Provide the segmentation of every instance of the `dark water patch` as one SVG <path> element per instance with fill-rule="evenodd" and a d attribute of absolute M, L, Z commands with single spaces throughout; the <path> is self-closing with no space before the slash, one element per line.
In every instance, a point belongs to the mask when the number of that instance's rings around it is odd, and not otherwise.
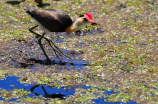
<path fill-rule="evenodd" d="M 105 42 L 100 42 L 100 45 L 101 43 L 104 47 L 105 46 L 109 43 Z"/>
<path fill-rule="evenodd" d="M 3 100 L 2 96 L 1 98 L 0 96 L 0 100 Z"/>
<path fill-rule="evenodd" d="M 4 61 L 2 58 L 6 57 L 7 55 L 3 53 L 1 53 L 0 56 L 0 63 L 1 65 Z M 0 67 L 1 67 L 1 66 L 0 65 Z"/>
<path fill-rule="evenodd" d="M 83 46 L 85 44 L 82 42 L 76 42 L 78 43 L 74 46 L 80 47 L 78 46 Z"/>
<path fill-rule="evenodd" d="M 43 65 L 53 65 L 57 64 L 55 65 L 68 66 L 66 67 L 70 66 L 74 66 L 78 67 L 83 66 L 90 66 L 89 62 L 87 61 L 85 61 L 81 59 L 76 60 L 74 59 L 68 60 L 70 59 L 63 59 L 66 61 L 61 62 L 59 61 L 51 60 L 51 63 L 47 63 L 47 60 L 39 60 L 32 58 L 31 59 L 27 59 L 28 62 L 32 62 L 32 64 L 35 63 L 33 64 L 37 63 Z M 35 70 L 35 67 L 31 67 L 34 68 Z"/>
<path fill-rule="evenodd" d="M 129 43 L 127 42 L 122 40 L 118 40 L 119 42 L 124 44 L 125 43 Z"/>
<path fill-rule="evenodd" d="M 37 66 L 37 68 L 43 69 L 43 67 L 38 67 L 38 65 L 53 65 L 64 66 L 64 65 L 68 67 L 73 66 L 75 70 L 79 70 L 84 69 L 80 67 L 87 65 L 88 63 L 88 62 L 81 59 L 75 60 L 74 58 L 81 54 L 83 54 L 83 51 L 79 52 L 71 51 L 62 49 L 63 53 L 64 53 L 70 57 L 72 59 L 69 59 L 65 56 L 59 56 L 59 58 L 63 61 L 61 61 L 53 54 L 53 50 L 52 49 L 48 49 L 46 50 L 50 59 L 51 59 L 51 62 L 48 62 L 45 57 L 43 53 L 39 47 L 37 40 L 38 39 L 32 38 L 28 41 L 24 42 L 20 42 L 16 44 L 13 44 L 11 48 L 9 49 L 12 50 L 9 54 L 8 60 L 11 60 L 8 63 L 9 67 L 14 68 L 31 68 L 35 70 Z M 45 44 L 45 43 L 46 42 L 42 43 Z M 48 45 L 44 46 L 47 47 L 47 46 Z M 53 57 L 51 56 L 54 55 Z M 76 67 L 78 68 L 75 68 Z"/>
<path fill-rule="evenodd" d="M 18 98 L 12 98 L 14 99 L 10 99 L 9 102 L 17 102 Z"/>
<path fill-rule="evenodd" d="M 126 102 L 128 103 L 120 102 L 103 102 L 105 101 L 103 100 L 107 98 L 100 98 L 96 99 L 91 100 L 95 102 L 94 104 L 136 104 L 138 103 L 131 101 Z"/>
<path fill-rule="evenodd" d="M 115 84 L 115 88 L 118 88 L 120 86 L 116 85 Z"/>
<path fill-rule="evenodd" d="M 71 51 L 62 49 L 63 53 L 69 56 L 72 59 L 69 59 L 65 56 L 59 56 L 60 60 L 58 59 L 51 48 L 46 49 L 48 47 L 50 47 L 47 42 L 43 39 L 42 38 L 42 43 L 50 59 L 51 59 L 51 63 L 48 62 L 41 49 L 38 44 L 38 39 L 34 37 L 35 38 L 32 38 L 28 41 L 17 42 L 17 44 L 11 44 L 13 45 L 9 48 L 10 52 L 8 57 L 10 61 L 6 63 L 8 63 L 9 67 L 14 68 L 31 68 L 34 70 L 37 68 L 43 69 L 43 67 L 37 67 L 39 65 L 50 65 L 67 66 L 66 70 L 67 69 L 70 69 L 70 67 L 73 67 L 73 70 L 82 70 L 84 66 L 88 65 L 88 62 L 81 59 L 75 60 L 74 58 L 78 57 L 81 54 L 83 54 L 83 51 L 79 52 Z M 65 38 L 69 35 L 64 34 L 66 33 L 51 33 L 50 35 L 48 34 L 51 39 L 56 39 L 56 37 L 58 37 L 58 39 L 53 42 L 57 43 L 64 42 L 62 36 L 63 37 Z M 90 32 L 94 32 L 95 35 L 95 32 L 102 31 L 100 30 L 95 30 Z M 79 46 L 83 46 L 85 44 L 83 43 L 79 43 Z M 59 36 L 55 36 L 56 34 L 60 35 Z M 88 31 L 86 32 L 89 33 L 90 31 Z M 62 37 L 60 37 L 61 35 Z M 61 60 L 63 61 L 60 61 Z"/>
<path fill-rule="evenodd" d="M 0 54 L 0 57 L 6 57 L 8 55 L 4 54 Z"/>
<path fill-rule="evenodd" d="M 26 0 L 23 0 L 19 1 L 8 1 L 5 3 L 10 4 L 13 6 L 21 4 L 20 3 L 25 1 Z"/>
<path fill-rule="evenodd" d="M 140 45 L 141 47 L 147 45 L 146 43 L 140 43 Z"/>
<path fill-rule="evenodd" d="M 41 8 L 45 8 L 46 7 L 51 5 L 48 3 L 39 3 L 37 6 Z"/>
<path fill-rule="evenodd" d="M 14 68 L 30 68 L 34 70 L 38 69 L 36 68 L 43 69 L 45 65 L 52 66 L 56 65 L 56 67 L 60 67 L 58 69 L 60 68 L 60 70 L 65 69 L 82 70 L 85 66 L 89 65 L 89 62 L 81 59 L 74 59 L 79 55 L 84 53 L 82 51 L 78 52 L 66 50 L 62 50 L 63 52 L 64 53 L 70 57 L 71 59 L 66 58 L 68 57 L 63 56 L 59 56 L 62 61 L 61 61 L 57 58 L 55 57 L 57 56 L 51 57 L 50 56 L 51 62 L 48 62 L 45 57 L 42 53 L 42 52 L 37 51 L 41 49 L 38 49 L 35 51 L 33 46 L 35 45 L 34 42 L 32 43 L 28 43 L 31 44 L 24 49 L 25 46 L 22 46 L 18 45 L 19 49 L 18 47 L 17 50 L 12 52 L 11 54 L 10 52 L 10 57 L 7 59 L 11 61 L 8 62 L 9 67 Z M 51 53 L 53 54 L 52 50 Z M 43 55 L 40 55 L 41 54 Z M 63 67 L 65 68 L 62 68 Z"/>
<path fill-rule="evenodd" d="M 125 4 L 119 4 L 119 5 L 115 7 L 119 10 L 123 8 L 126 8 L 128 6 Z"/>
<path fill-rule="evenodd" d="M 105 91 L 105 94 L 111 95 L 111 94 L 116 93 L 116 92 L 113 91 L 109 91 L 107 90 Z M 118 93 L 118 92 L 117 92 Z"/>

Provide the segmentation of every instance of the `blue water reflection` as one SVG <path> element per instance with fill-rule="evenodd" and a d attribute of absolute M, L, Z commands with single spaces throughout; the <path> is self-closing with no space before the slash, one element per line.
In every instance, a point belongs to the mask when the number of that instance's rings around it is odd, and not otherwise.
<path fill-rule="evenodd" d="M 3 80 L 0 80 L 0 88 L 2 89 L 6 89 L 4 90 L 10 91 L 14 89 L 22 89 L 22 88 L 27 91 L 30 91 L 31 88 L 35 86 L 36 85 L 23 84 L 19 82 L 21 81 L 18 81 L 19 78 L 15 76 L 7 76 L 9 77 L 5 77 L 7 78 Z M 55 87 L 43 86 L 45 90 L 48 94 L 61 94 L 65 97 L 67 97 L 74 94 L 75 93 L 75 89 L 79 87 L 82 88 L 86 89 L 90 89 L 91 87 L 92 86 L 80 85 L 75 85 L 77 86 L 73 86 L 63 87 L 59 89 Z M 104 99 L 106 99 L 106 97 L 104 98 L 99 98 L 91 100 L 93 101 L 97 104 L 138 104 L 135 102 L 130 101 L 126 103 L 119 102 L 115 103 L 111 102 L 104 102 Z M 45 93 L 41 86 L 40 86 L 36 88 L 35 88 L 32 93 L 27 96 L 31 97 L 36 96 L 36 94 L 45 96 Z M 105 94 L 111 95 L 110 94 L 114 93 L 118 93 L 120 92 L 107 91 L 106 89 Z M 10 101 L 17 101 L 18 98 L 13 99 L 9 100 Z M 0 99 L 0 100 L 4 100 L 1 96 Z"/>

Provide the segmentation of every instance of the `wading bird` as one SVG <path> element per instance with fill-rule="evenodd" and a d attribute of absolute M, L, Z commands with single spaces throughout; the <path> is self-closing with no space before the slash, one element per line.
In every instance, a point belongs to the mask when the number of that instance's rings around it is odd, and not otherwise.
<path fill-rule="evenodd" d="M 86 13 L 83 15 L 79 16 L 79 18 L 75 21 L 73 22 L 69 15 L 60 10 L 50 9 L 30 9 L 26 11 L 30 16 L 30 17 L 34 19 L 36 26 L 33 27 L 29 29 L 30 31 L 31 32 L 35 34 L 40 37 L 38 40 L 38 44 L 39 44 L 45 56 L 50 63 L 50 60 L 41 43 L 42 38 L 46 39 L 46 40 L 52 48 L 54 51 L 56 55 L 59 59 L 61 61 L 57 54 L 63 55 L 67 57 L 69 57 L 63 53 L 55 44 L 49 37 L 43 36 L 47 33 L 52 32 L 66 32 L 68 34 L 72 32 L 74 32 L 80 29 L 80 28 L 89 24 L 95 25 L 96 24 L 92 19 L 92 15 L 90 13 Z M 39 25 L 40 29 L 44 30 L 43 34 L 42 35 L 37 33 L 32 30 L 37 27 L 38 27 Z"/>

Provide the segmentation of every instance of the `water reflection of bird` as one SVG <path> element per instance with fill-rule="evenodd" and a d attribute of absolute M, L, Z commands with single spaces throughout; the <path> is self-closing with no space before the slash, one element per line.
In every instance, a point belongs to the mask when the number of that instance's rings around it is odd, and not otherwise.
<path fill-rule="evenodd" d="M 45 89 L 44 86 L 41 86 L 45 94 L 44 97 L 47 98 L 58 98 L 63 99 L 63 97 L 64 95 L 59 93 L 57 94 L 48 94 Z M 36 85 L 30 89 L 31 92 L 35 91 L 33 90 L 40 86 L 41 85 Z M 34 94 L 38 95 L 40 94 L 36 93 Z"/>
<path fill-rule="evenodd" d="M 51 62 L 41 43 L 42 38 L 46 39 L 46 40 L 53 49 L 56 55 L 59 59 L 61 61 L 57 54 L 63 55 L 69 57 L 63 53 L 53 42 L 49 37 L 43 36 L 47 33 L 52 32 L 66 32 L 68 34 L 72 32 L 74 32 L 80 29 L 80 28 L 89 24 L 93 24 L 92 25 L 96 24 L 92 19 L 92 15 L 90 13 L 86 13 L 83 15 L 79 16 L 79 17 L 74 23 L 72 20 L 69 16 L 69 15 L 60 10 L 50 9 L 29 9 L 26 11 L 30 16 L 30 17 L 34 19 L 37 25 L 31 28 L 30 27 L 30 32 L 34 33 L 35 34 L 40 37 L 38 40 L 38 42 L 45 56 L 49 62 Z M 39 26 L 43 31 L 44 29 L 44 33 L 42 35 L 37 33 L 32 30 L 37 27 Z"/>

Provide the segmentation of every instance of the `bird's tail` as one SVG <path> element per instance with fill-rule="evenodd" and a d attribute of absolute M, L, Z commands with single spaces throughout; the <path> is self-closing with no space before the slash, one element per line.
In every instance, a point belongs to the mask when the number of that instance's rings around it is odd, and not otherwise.
<path fill-rule="evenodd" d="M 30 15 L 29 16 L 33 17 L 32 16 L 30 10 L 27 10 L 26 13 Z"/>
<path fill-rule="evenodd" d="M 29 16 L 33 17 L 30 11 L 34 9 L 29 6 L 25 6 L 26 13 L 30 15 Z"/>

